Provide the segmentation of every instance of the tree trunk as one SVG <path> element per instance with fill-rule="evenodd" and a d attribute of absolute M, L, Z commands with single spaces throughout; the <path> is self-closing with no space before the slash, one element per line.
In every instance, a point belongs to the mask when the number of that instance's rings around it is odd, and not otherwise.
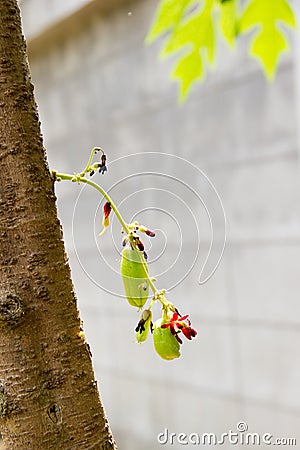
<path fill-rule="evenodd" d="M 89 349 L 84 339 L 67 261 L 65 255 L 61 229 L 57 216 L 53 184 L 46 162 L 38 117 L 31 84 L 17 0 L 2 0 L 0 10 L 0 235 L 0 382 L 0 426 L 6 449 L 38 450 L 91 449 L 116 449 L 101 403 L 94 377 Z"/>

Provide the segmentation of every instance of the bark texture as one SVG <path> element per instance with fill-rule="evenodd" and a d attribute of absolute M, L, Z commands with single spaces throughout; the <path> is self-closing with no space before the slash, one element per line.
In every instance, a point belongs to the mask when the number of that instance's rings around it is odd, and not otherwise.
<path fill-rule="evenodd" d="M 57 216 L 53 184 L 46 163 L 38 116 L 28 69 L 25 41 L 23 37 L 17 0 L 2 0 L 0 10 L 0 329 L 0 425 L 6 449 L 38 450 L 93 449 L 116 449 L 102 406 L 94 377 L 89 349 L 80 331 L 81 325 L 63 244 L 61 229 Z"/>

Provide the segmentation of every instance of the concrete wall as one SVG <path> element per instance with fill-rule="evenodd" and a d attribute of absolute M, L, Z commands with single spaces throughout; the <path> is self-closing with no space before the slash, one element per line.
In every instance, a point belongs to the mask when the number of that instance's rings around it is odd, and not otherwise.
<path fill-rule="evenodd" d="M 70 183 L 57 185 L 58 204 L 80 308 L 88 341 L 91 345 L 101 393 L 120 450 L 158 450 L 157 434 L 167 428 L 172 432 L 221 433 L 236 429 L 238 421 L 246 421 L 250 432 L 272 433 L 276 437 L 297 437 L 299 446 L 300 384 L 299 337 L 300 333 L 299 278 L 300 242 L 298 116 L 296 101 L 298 90 L 293 56 L 284 58 L 275 82 L 267 85 L 255 61 L 247 61 L 243 41 L 235 55 L 221 47 L 217 69 L 204 84 L 194 89 L 192 95 L 182 107 L 177 106 L 176 87 L 167 80 L 171 62 L 161 63 L 157 61 L 158 44 L 145 49 L 143 41 L 157 2 L 150 0 L 126 2 L 104 11 L 99 2 L 94 2 L 89 12 L 84 10 L 84 2 L 76 2 L 81 8 L 77 15 L 71 2 L 52 2 L 58 12 L 62 3 L 70 6 L 71 20 L 66 11 L 54 29 L 35 28 L 50 1 L 22 1 L 25 32 L 29 38 L 30 62 L 50 165 L 54 169 L 72 172 L 81 170 L 92 146 L 106 148 L 111 165 L 106 176 L 94 175 L 107 189 L 122 178 L 121 188 L 112 191 L 118 202 L 132 193 L 137 195 L 125 200 L 123 210 L 128 219 L 138 210 L 149 207 L 155 209 L 143 216 L 151 227 L 165 230 L 167 247 L 162 257 L 150 264 L 152 272 L 167 270 L 158 280 L 158 287 L 171 286 L 191 267 L 198 238 L 186 205 L 195 213 L 201 235 L 199 260 L 190 274 L 168 296 L 181 310 L 189 313 L 199 333 L 197 340 L 184 344 L 181 360 L 167 363 L 155 356 L 150 340 L 142 348 L 134 343 L 134 328 L 139 316 L 123 299 L 105 292 L 99 285 L 118 294 L 121 290 L 120 278 L 112 271 L 118 269 L 121 238 L 117 224 L 113 223 L 114 248 L 110 232 L 100 240 L 97 235 L 101 227 L 101 213 L 98 196 L 85 188 L 78 199 L 79 188 Z M 174 175 L 203 194 L 214 221 L 217 256 L 222 240 L 222 218 L 214 197 L 203 177 L 189 172 L 188 162 L 180 164 L 171 157 L 163 158 L 160 151 L 186 158 L 206 173 L 220 194 L 227 216 L 227 246 L 221 265 L 209 282 L 202 286 L 197 283 L 200 267 L 208 248 L 209 229 L 200 204 L 166 175 Z M 162 181 L 143 174 L 154 165 L 145 152 L 154 152 L 158 171 L 166 174 Z M 159 232 L 149 252 L 151 262 L 164 245 L 163 232 Z M 174 224 L 177 220 L 183 232 L 183 246 L 180 250 L 180 235 Z M 137 152 L 142 152 L 143 156 L 116 159 Z M 127 183 L 123 177 L 143 172 Z M 172 212 L 175 218 L 169 220 L 163 212 Z M 179 207 L 175 195 L 179 196 L 185 206 Z M 169 270 L 179 252 L 179 261 Z M 182 448 L 178 443 L 165 448 Z"/>
<path fill-rule="evenodd" d="M 80 8 L 91 3 L 90 0 L 64 0 L 63 2 L 59 0 L 50 0 L 46 1 L 32 0 L 20 0 L 20 5 L 22 9 L 23 20 L 23 24 L 26 34 L 27 39 L 32 39 L 46 31 L 44 30 L 49 28 L 58 22 L 66 19 L 70 15 L 75 12 Z"/>

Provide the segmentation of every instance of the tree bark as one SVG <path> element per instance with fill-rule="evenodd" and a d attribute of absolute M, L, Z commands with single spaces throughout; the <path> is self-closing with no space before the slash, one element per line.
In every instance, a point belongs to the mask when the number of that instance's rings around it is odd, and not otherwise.
<path fill-rule="evenodd" d="M 53 183 L 47 166 L 36 106 L 27 62 L 25 41 L 22 35 L 20 15 L 16 0 L 2 0 L 0 10 L 0 330 L 0 426 L 6 449 L 38 450 L 93 449 L 116 449 L 115 444 L 99 396 L 94 376 L 89 348 L 83 336 L 69 269 L 63 245 L 61 228 L 57 216 Z"/>

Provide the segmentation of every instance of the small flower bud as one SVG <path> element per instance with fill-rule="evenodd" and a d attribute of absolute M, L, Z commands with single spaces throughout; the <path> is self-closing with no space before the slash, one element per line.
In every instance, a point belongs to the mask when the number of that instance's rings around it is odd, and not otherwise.
<path fill-rule="evenodd" d="M 142 232 L 151 237 L 155 237 L 155 232 L 152 231 L 148 229 L 144 226 L 140 226 L 139 229 Z"/>
<path fill-rule="evenodd" d="M 143 244 L 138 237 L 134 237 L 134 240 L 135 244 L 140 251 L 143 252 L 144 252 L 144 246 Z"/>
<path fill-rule="evenodd" d="M 111 204 L 108 202 L 107 201 L 104 205 L 103 212 L 103 222 L 102 220 L 103 229 L 99 235 L 100 236 L 102 236 L 104 233 L 106 229 L 110 224 L 110 221 L 109 216 L 111 212 Z"/>
<path fill-rule="evenodd" d="M 111 210 L 111 204 L 108 202 L 106 202 L 104 206 L 104 217 L 107 218 L 109 217 Z"/>
<path fill-rule="evenodd" d="M 155 232 L 152 231 L 148 229 L 147 228 L 146 233 L 147 235 L 151 237 L 155 237 Z"/>
<path fill-rule="evenodd" d="M 106 162 L 106 156 L 104 152 L 103 153 L 101 157 L 101 163 L 99 163 L 97 164 L 99 169 L 99 173 L 105 174 L 103 173 L 107 171 Z"/>

